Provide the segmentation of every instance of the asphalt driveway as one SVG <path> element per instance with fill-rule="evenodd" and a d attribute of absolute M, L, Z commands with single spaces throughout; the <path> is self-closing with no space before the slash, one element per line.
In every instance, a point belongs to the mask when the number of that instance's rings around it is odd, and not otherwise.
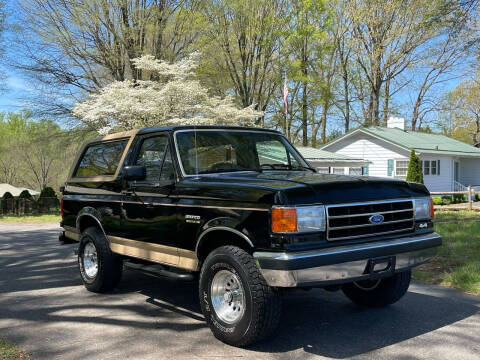
<path fill-rule="evenodd" d="M 111 294 L 99 295 L 87 292 L 81 283 L 73 253 L 74 245 L 58 246 L 58 229 L 56 224 L 4 224 L 0 225 L 0 337 L 17 344 L 36 359 L 229 359 L 237 358 L 254 359 L 298 359 L 323 358 L 346 359 L 480 359 L 480 297 L 469 296 L 450 289 L 413 283 L 409 292 L 399 303 L 384 309 L 365 309 L 351 304 L 340 292 L 330 293 L 323 290 L 295 291 L 285 295 L 283 319 L 276 339 L 247 349 L 238 349 L 224 344 L 215 339 L 205 324 L 197 300 L 197 284 L 155 279 L 132 271 L 126 271 L 118 289 Z"/>

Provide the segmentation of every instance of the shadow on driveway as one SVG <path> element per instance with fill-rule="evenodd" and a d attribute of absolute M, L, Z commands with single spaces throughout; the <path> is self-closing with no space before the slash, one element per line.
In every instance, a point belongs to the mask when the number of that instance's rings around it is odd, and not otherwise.
<path fill-rule="evenodd" d="M 45 322 L 57 328 L 53 336 L 60 337 L 65 323 L 75 323 L 77 327 L 91 323 L 128 327 L 132 329 L 165 329 L 179 333 L 179 339 L 195 337 L 194 341 L 199 347 L 203 342 L 229 348 L 210 338 L 188 335 L 206 327 L 200 309 L 196 282 L 185 283 L 153 278 L 127 270 L 118 288 L 112 293 L 104 295 L 92 294 L 83 289 L 73 254 L 74 245 L 59 246 L 57 241 L 58 229 L 33 231 L 0 233 L 0 321 L 12 319 L 31 322 Z M 249 348 L 246 354 L 255 357 L 272 353 L 277 354 L 302 349 L 307 353 L 341 359 L 363 354 L 431 332 L 469 317 L 478 312 L 478 304 L 458 295 L 448 296 L 457 292 L 443 288 L 436 294 L 426 291 L 427 287 L 415 286 L 416 292 L 409 292 L 398 304 L 382 309 L 366 309 L 351 304 L 340 292 L 330 293 L 320 289 L 309 291 L 294 291 L 285 293 L 284 298 L 283 316 L 279 330 L 274 339 Z M 56 293 L 45 305 L 39 304 L 29 307 L 26 301 L 34 302 L 35 298 L 28 298 L 29 293 L 36 290 L 45 290 L 44 298 L 49 298 L 48 292 L 62 287 L 73 287 L 72 292 Z M 22 339 L 22 332 L 16 336 L 28 344 L 28 338 Z M 110 314 L 128 314 L 123 317 Z M 156 321 L 143 321 L 150 317 Z M 132 303 L 132 294 L 137 294 Z M 468 335 L 462 334 L 462 340 Z"/>

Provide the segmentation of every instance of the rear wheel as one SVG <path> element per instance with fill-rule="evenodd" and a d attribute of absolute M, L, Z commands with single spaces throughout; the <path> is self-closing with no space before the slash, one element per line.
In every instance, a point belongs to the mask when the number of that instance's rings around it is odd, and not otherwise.
<path fill-rule="evenodd" d="M 105 292 L 114 289 L 120 280 L 122 275 L 123 263 L 121 257 L 111 252 L 108 241 L 102 232 L 97 227 L 89 227 L 81 234 L 78 256 L 78 264 L 82 280 L 85 286 L 89 291 L 96 292 Z"/>
<path fill-rule="evenodd" d="M 403 297 L 407 291 L 411 280 L 411 270 L 407 270 L 396 274 L 391 277 L 375 280 L 367 280 L 350 283 L 343 285 L 342 290 L 347 297 L 353 302 L 359 305 L 371 307 L 383 307 L 395 303 Z"/>
<path fill-rule="evenodd" d="M 259 271 L 252 256 L 242 249 L 234 246 L 222 246 L 209 254 L 202 267 L 199 284 L 199 292 L 202 311 L 209 326 L 216 337 L 226 343 L 236 346 L 246 346 L 267 338 L 275 331 L 279 323 L 281 308 L 281 299 L 277 289 L 268 286 Z"/>

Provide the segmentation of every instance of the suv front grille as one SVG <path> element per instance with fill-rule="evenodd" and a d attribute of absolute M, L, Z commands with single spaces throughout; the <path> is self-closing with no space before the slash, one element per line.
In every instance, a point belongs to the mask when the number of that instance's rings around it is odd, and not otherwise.
<path fill-rule="evenodd" d="M 412 200 L 392 200 L 388 201 L 344 204 L 338 205 L 330 205 L 326 207 L 327 215 L 327 240 L 340 240 L 376 236 L 394 233 L 409 232 L 414 229 L 414 212 Z M 383 222 L 378 224 L 369 222 L 372 215 L 379 214 L 383 216 Z"/>

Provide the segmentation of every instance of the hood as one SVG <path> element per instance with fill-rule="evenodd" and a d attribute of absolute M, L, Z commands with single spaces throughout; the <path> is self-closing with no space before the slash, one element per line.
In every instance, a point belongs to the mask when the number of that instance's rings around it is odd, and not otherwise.
<path fill-rule="evenodd" d="M 201 176 L 200 181 L 204 184 L 215 184 L 217 188 L 244 187 L 276 193 L 274 203 L 279 204 L 298 204 L 321 203 L 327 204 L 379 200 L 424 196 L 428 196 L 429 192 L 424 185 L 404 181 L 396 179 L 361 176 L 353 176 L 329 174 L 321 174 L 304 171 L 265 171 L 261 173 L 253 172 L 246 172 L 214 174 L 206 176 Z"/>

